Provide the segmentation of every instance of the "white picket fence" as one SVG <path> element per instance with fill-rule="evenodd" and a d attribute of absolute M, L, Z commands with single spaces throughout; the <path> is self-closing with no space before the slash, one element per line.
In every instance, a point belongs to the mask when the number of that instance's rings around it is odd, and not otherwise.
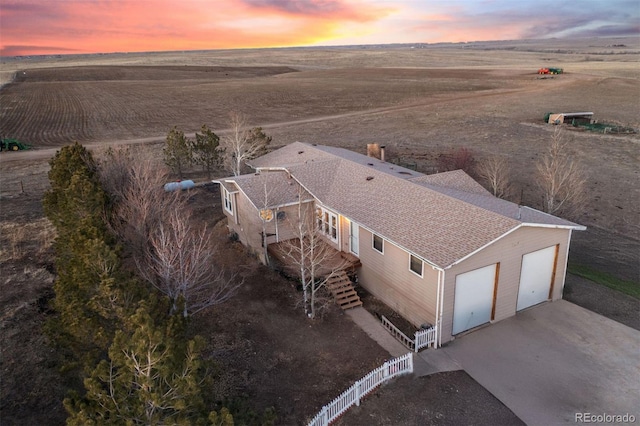
<path fill-rule="evenodd" d="M 385 382 L 396 376 L 413 372 L 413 356 L 411 352 L 404 355 L 386 362 L 380 367 L 370 372 L 364 377 L 356 382 L 348 389 L 330 403 L 324 406 L 307 426 L 326 426 L 348 410 L 351 406 L 360 404 L 360 400 L 380 385 Z"/>
<path fill-rule="evenodd" d="M 415 331 L 413 340 L 407 336 L 394 325 L 383 315 L 381 316 L 382 324 L 393 336 L 409 349 L 416 352 L 425 347 L 431 346 L 435 348 L 436 344 L 436 335 L 437 327 L 433 326 L 427 329 Z"/>

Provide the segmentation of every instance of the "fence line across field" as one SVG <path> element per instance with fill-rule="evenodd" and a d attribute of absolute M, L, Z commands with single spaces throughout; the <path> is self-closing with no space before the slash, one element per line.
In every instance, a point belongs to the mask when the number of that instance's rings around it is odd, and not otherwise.
<path fill-rule="evenodd" d="M 435 349 L 436 339 L 436 334 L 437 328 L 435 326 L 422 330 L 416 331 L 413 339 L 410 338 L 401 331 L 394 325 L 383 315 L 381 317 L 382 325 L 398 340 L 409 349 L 416 352 L 425 347 L 433 346 Z"/>
<path fill-rule="evenodd" d="M 356 382 L 349 388 L 331 402 L 323 407 L 317 415 L 309 422 L 308 426 L 327 426 L 354 405 L 360 405 L 361 399 L 383 383 L 397 376 L 404 374 L 408 374 L 413 372 L 413 353 L 408 353 L 404 355 L 386 362 L 380 367 L 372 371 Z"/>

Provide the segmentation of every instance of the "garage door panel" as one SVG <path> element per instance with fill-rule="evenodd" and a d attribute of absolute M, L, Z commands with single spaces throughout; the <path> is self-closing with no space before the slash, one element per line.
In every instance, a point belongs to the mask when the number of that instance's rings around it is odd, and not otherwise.
<path fill-rule="evenodd" d="M 517 311 L 530 307 L 548 300 L 555 264 L 557 250 L 557 246 L 552 246 L 547 248 L 523 255 L 522 261 L 520 281 L 517 304 Z"/>
<path fill-rule="evenodd" d="M 496 264 L 478 269 L 456 276 L 455 293 L 454 298 L 453 335 L 489 322 L 491 318 L 495 282 Z"/>

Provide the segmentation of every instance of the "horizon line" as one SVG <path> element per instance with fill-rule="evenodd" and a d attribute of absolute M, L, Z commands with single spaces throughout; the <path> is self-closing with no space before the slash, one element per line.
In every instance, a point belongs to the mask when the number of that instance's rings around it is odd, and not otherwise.
<path fill-rule="evenodd" d="M 103 55 L 151 54 L 166 53 L 188 53 L 201 52 L 224 51 L 261 50 L 296 49 L 348 48 L 387 46 L 413 46 L 462 45 L 478 43 L 492 43 L 515 42 L 540 41 L 563 40 L 606 39 L 616 39 L 637 38 L 632 35 L 617 35 L 615 36 L 588 36 L 536 38 L 514 39 L 488 40 L 479 40 L 452 42 L 443 41 L 439 42 L 416 42 L 394 43 L 375 43 L 355 44 L 333 45 L 308 45 L 286 46 L 258 47 L 249 47 L 202 49 L 155 50 L 141 51 L 123 51 L 101 52 L 69 53 L 56 53 L 24 55 L 0 56 L 0 59 L 37 58 L 82 56 Z"/>

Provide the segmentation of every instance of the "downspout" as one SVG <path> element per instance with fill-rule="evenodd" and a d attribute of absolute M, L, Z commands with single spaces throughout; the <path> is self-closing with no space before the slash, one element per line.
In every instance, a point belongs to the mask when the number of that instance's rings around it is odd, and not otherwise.
<path fill-rule="evenodd" d="M 564 288 L 566 279 L 568 264 L 569 249 L 572 233 L 572 229 L 569 229 L 569 233 L 567 243 L 565 259 L 564 275 L 563 276 L 562 280 L 561 299 L 564 292 Z"/>
<path fill-rule="evenodd" d="M 232 206 L 233 212 L 233 220 L 235 225 L 239 225 L 238 213 L 239 215 L 238 207 L 237 198 L 237 192 L 233 192 L 235 193 L 230 193 Z"/>
<path fill-rule="evenodd" d="M 438 326 L 438 347 L 441 347 L 442 321 L 444 301 L 444 287 L 445 273 L 442 269 L 439 273 L 439 294 L 441 291 L 442 295 L 440 298 L 440 305 L 438 323 L 437 328 Z M 440 274 L 441 271 L 441 276 Z"/>
<path fill-rule="evenodd" d="M 440 332 L 439 322 L 438 317 L 439 319 L 440 301 L 440 279 L 442 270 L 438 269 L 437 287 L 436 308 L 435 317 L 436 337 L 436 341 L 434 345 L 434 349 L 438 347 L 440 345 L 438 344 Z"/>

